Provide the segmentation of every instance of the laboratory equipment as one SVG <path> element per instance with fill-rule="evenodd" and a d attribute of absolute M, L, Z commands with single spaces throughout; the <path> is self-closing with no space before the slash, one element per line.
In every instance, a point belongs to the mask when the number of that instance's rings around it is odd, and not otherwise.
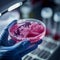
<path fill-rule="evenodd" d="M 54 36 L 55 41 L 56 40 L 59 40 L 60 38 L 60 12 L 56 12 L 54 15 L 54 27 L 52 32 Z"/>
<path fill-rule="evenodd" d="M 30 7 L 32 6 L 22 6 L 20 9 L 20 10 L 22 14 L 22 18 L 29 18 L 30 13 L 32 8 Z"/>
<path fill-rule="evenodd" d="M 8 12 L 8 9 L 10 10 L 11 8 L 12 10 L 14 9 L 17 8 L 22 5 L 22 3 L 24 4 L 26 0 L 6 0 L 4 1 L 4 0 L 0 0 L 0 13 L 2 15 L 2 14 L 5 14 L 6 12 Z M 17 5 L 17 6 L 16 6 Z M 12 6 L 13 6 L 13 7 Z M 11 7 L 12 7 L 12 8 Z"/>
<path fill-rule="evenodd" d="M 46 31 L 46 35 L 49 35 L 50 34 L 52 30 L 52 27 L 51 20 L 52 22 L 51 18 L 53 14 L 53 12 L 51 8 L 50 7 L 46 7 L 41 10 L 41 15 L 42 19 L 46 26 L 47 27 Z"/>
<path fill-rule="evenodd" d="M 54 0 L 54 2 L 58 5 L 60 5 L 60 0 Z"/>

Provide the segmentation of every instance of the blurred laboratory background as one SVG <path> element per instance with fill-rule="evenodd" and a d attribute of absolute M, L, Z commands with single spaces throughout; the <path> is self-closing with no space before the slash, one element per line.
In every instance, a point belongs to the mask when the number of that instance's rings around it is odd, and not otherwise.
<path fill-rule="evenodd" d="M 4 11 L 1 10 L 2 14 L 0 12 L 0 34 L 1 34 L 5 27 L 12 21 L 16 19 L 19 20 L 21 19 L 32 18 L 38 19 L 45 23 L 46 27 L 46 33 L 44 38 L 42 39 L 43 41 L 38 47 L 38 48 L 24 56 L 22 59 L 23 60 L 60 60 L 60 0 L 28 0 L 24 1 L 25 3 L 20 2 L 19 4 L 19 2 L 15 5 L 11 4 L 13 5 L 9 8 L 8 9 L 4 9 Z M 13 7 L 15 6 L 16 8 Z M 14 0 L 16 1 L 18 0 Z"/>

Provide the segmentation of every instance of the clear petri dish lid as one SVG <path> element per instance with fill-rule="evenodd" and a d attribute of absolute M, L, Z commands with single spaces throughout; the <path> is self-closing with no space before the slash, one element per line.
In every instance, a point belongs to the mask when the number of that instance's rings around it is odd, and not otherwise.
<path fill-rule="evenodd" d="M 43 28 L 42 32 L 35 36 L 35 35 L 33 36 L 33 35 L 30 35 L 29 37 L 22 37 L 22 38 L 21 37 L 14 36 L 14 33 L 12 34 L 10 30 L 12 30 L 12 26 L 9 28 L 9 33 L 13 40 L 15 40 L 15 41 L 21 41 L 26 39 L 28 39 L 30 42 L 34 43 L 34 42 L 37 42 L 39 40 L 41 40 L 45 36 L 45 32 L 46 32 L 46 27 L 44 23 L 39 20 L 30 18 L 30 19 L 21 19 L 17 21 L 17 24 L 19 24 L 21 26 L 21 25 L 24 25 L 26 23 L 27 24 L 27 22 L 30 22 L 30 24 L 32 24 L 33 25 L 35 23 L 35 24 L 40 24 Z M 35 28 L 37 28 L 38 27 L 38 25 L 37 26 L 35 25 L 35 26 L 33 26 L 33 28 L 31 28 L 31 30 L 28 31 L 28 30 L 27 31 L 23 31 L 23 34 L 27 35 L 26 34 L 37 34 L 36 32 L 34 32 L 36 30 Z M 26 27 L 23 27 L 23 28 L 26 28 Z M 39 30 L 40 28 L 38 29 Z M 29 24 L 29 23 L 28 23 Z M 31 25 L 30 25 L 31 26 Z M 20 28 L 21 29 L 21 28 Z M 35 29 L 35 30 L 34 29 Z M 33 31 L 33 32 L 32 32 Z"/>

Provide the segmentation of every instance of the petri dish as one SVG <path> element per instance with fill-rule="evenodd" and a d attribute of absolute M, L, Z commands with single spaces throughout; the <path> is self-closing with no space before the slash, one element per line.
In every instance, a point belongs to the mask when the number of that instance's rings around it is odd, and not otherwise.
<path fill-rule="evenodd" d="M 29 18 L 31 19 L 21 19 L 16 21 L 18 22 L 14 25 L 12 27 L 11 25 L 9 29 L 9 33 L 11 37 L 11 38 L 17 42 L 24 41 L 24 40 L 28 40 L 32 43 L 35 43 L 42 39 L 45 35 L 46 29 L 45 24 L 39 20 L 35 19 L 33 19 Z"/>

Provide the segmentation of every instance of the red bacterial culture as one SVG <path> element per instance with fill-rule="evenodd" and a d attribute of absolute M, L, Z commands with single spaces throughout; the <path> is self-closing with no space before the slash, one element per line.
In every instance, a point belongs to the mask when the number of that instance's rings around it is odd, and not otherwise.
<path fill-rule="evenodd" d="M 31 43 L 34 43 L 40 40 L 44 37 L 45 33 L 45 29 L 44 25 L 38 22 L 35 22 L 38 20 L 34 21 L 34 20 L 29 21 L 31 20 L 26 20 L 26 21 L 19 23 L 18 23 L 13 26 L 11 26 L 11 28 L 9 30 L 10 35 L 14 41 L 15 40 L 17 42 L 28 39 Z"/>

